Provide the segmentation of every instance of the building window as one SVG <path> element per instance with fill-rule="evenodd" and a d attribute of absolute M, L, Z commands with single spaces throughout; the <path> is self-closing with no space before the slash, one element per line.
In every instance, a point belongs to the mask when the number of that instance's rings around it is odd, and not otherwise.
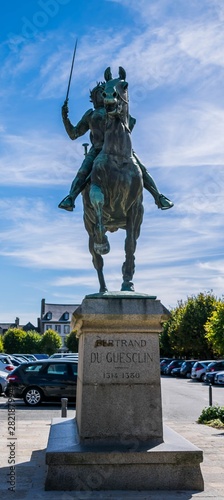
<path fill-rule="evenodd" d="M 51 312 L 47 312 L 46 317 L 46 318 L 48 321 L 52 319 L 52 313 Z"/>
<path fill-rule="evenodd" d="M 64 314 L 64 320 L 67 321 L 69 320 L 69 314 L 70 313 L 66 312 Z"/>
<path fill-rule="evenodd" d="M 59 333 L 60 335 L 61 331 L 61 325 L 55 325 L 55 331 Z"/>
<path fill-rule="evenodd" d="M 70 325 L 64 325 L 64 334 L 69 334 L 70 332 Z"/>
<path fill-rule="evenodd" d="M 46 325 L 45 328 L 45 330 L 51 329 L 52 327 L 52 325 Z"/>

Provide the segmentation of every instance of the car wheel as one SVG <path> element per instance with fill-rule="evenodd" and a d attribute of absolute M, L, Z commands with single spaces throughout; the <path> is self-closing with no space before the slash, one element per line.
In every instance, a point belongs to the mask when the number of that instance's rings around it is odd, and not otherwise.
<path fill-rule="evenodd" d="M 42 401 L 43 399 L 43 395 L 41 391 L 37 388 L 33 387 L 26 390 L 23 397 L 25 404 L 29 406 L 35 406 L 39 405 Z"/>
<path fill-rule="evenodd" d="M 201 379 L 199 379 L 203 382 L 205 382 L 206 375 L 205 374 L 205 373 L 201 375 Z"/>

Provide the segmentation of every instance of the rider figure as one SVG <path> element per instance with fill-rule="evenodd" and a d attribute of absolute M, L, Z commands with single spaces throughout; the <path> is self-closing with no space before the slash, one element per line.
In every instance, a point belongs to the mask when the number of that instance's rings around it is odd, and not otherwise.
<path fill-rule="evenodd" d="M 90 101 L 93 103 L 94 109 L 89 109 L 83 116 L 76 126 L 72 125 L 68 117 L 68 106 L 67 99 L 62 107 L 62 117 L 65 128 L 70 138 L 74 140 L 83 135 L 90 129 L 90 140 L 92 145 L 83 162 L 76 176 L 71 185 L 69 194 L 59 203 L 58 207 L 72 212 L 75 205 L 75 198 L 81 193 L 88 181 L 92 169 L 93 163 L 96 157 L 100 152 L 103 146 L 106 114 L 104 106 L 102 92 L 104 88 L 104 83 L 98 83 L 90 93 Z M 170 200 L 160 193 L 153 179 L 145 167 L 140 161 L 133 150 L 133 155 L 137 163 L 141 170 L 143 178 L 143 184 L 146 190 L 147 190 L 151 193 L 155 200 L 156 205 L 163 210 L 171 208 L 173 204 Z M 132 130 L 135 124 L 136 120 L 130 116 L 129 125 L 130 130 Z"/>

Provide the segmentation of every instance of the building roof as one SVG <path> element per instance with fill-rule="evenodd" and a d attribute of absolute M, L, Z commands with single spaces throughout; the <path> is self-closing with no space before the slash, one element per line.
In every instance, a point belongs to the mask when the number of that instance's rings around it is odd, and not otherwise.
<path fill-rule="evenodd" d="M 58 304 L 46 303 L 44 299 L 42 299 L 41 316 L 41 321 L 52 322 L 70 322 L 73 314 L 75 310 L 79 307 L 80 304 Z M 67 315 L 65 314 L 68 313 Z"/>

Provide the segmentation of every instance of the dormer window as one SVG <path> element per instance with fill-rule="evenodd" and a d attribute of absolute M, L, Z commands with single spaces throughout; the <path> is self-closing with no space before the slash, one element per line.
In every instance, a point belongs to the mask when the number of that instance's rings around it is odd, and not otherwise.
<path fill-rule="evenodd" d="M 52 313 L 51 312 L 47 312 L 46 316 L 46 320 L 48 320 L 48 321 L 52 319 Z"/>
<path fill-rule="evenodd" d="M 64 314 L 64 320 L 67 321 L 69 320 L 69 314 L 70 313 L 66 312 Z"/>

